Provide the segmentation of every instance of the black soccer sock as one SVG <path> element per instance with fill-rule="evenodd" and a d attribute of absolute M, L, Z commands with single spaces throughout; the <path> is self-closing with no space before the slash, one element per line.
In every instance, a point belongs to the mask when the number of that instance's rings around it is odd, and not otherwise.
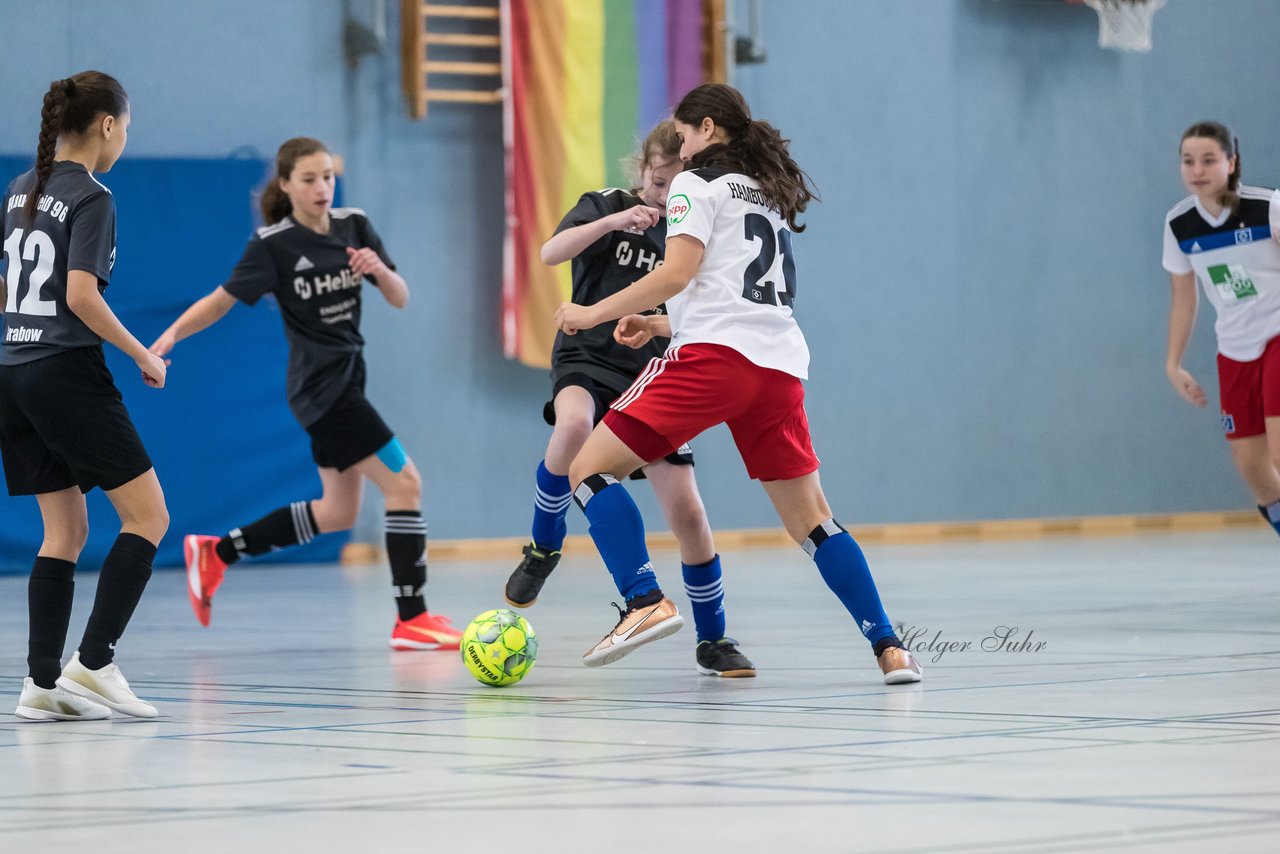
<path fill-rule="evenodd" d="M 28 656 L 29 674 L 40 688 L 53 689 L 61 671 L 61 658 L 64 648 L 73 604 L 75 563 L 51 557 L 36 557 L 28 584 L 29 628 L 29 649 Z"/>
<path fill-rule="evenodd" d="M 116 643 L 123 634 L 150 578 L 157 547 L 141 536 L 130 533 L 120 533 L 104 560 L 99 577 L 94 603 L 79 650 L 81 663 L 90 670 L 101 669 L 112 662 Z"/>
<path fill-rule="evenodd" d="M 219 558 L 229 566 L 244 557 L 257 556 L 273 550 L 308 543 L 314 539 L 317 533 L 317 527 L 310 501 L 298 501 L 274 511 L 249 525 L 232 530 L 216 544 L 215 550 Z"/>
<path fill-rule="evenodd" d="M 426 548 L 427 526 L 419 510 L 389 510 L 386 514 L 386 545 L 392 576 L 394 593 L 400 621 L 409 620 L 427 611 L 423 592 L 427 575 Z"/>

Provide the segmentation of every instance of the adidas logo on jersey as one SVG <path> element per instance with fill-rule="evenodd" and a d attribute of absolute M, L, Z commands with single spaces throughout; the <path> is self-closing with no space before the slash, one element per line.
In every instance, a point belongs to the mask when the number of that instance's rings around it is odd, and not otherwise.
<path fill-rule="evenodd" d="M 305 256 L 301 256 L 295 266 L 293 271 L 298 272 L 314 269 L 314 264 Z"/>

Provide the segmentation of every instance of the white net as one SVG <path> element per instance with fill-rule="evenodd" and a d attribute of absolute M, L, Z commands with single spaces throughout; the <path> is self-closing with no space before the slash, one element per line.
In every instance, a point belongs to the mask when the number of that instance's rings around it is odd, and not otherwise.
<path fill-rule="evenodd" d="M 1099 15 L 1099 46 L 1110 49 L 1143 52 L 1152 50 L 1152 20 L 1156 12 L 1165 5 L 1166 0 L 1085 0 L 1083 1 Z"/>

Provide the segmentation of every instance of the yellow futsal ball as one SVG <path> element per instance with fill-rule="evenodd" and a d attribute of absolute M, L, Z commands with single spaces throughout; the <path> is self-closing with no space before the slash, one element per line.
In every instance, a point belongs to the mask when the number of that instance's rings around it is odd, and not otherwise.
<path fill-rule="evenodd" d="M 506 686 L 520 681 L 534 665 L 537 653 L 537 639 L 534 630 L 525 618 L 507 609 L 495 609 L 478 615 L 467 627 L 463 634 L 460 650 L 463 661 L 473 676 L 482 683 L 493 686 Z"/>

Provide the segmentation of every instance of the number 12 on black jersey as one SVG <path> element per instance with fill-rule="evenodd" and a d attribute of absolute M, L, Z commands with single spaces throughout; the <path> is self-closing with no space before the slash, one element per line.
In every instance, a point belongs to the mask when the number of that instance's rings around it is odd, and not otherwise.
<path fill-rule="evenodd" d="M 23 243 L 24 229 L 15 229 L 5 241 L 4 250 L 9 259 L 6 281 L 7 293 L 5 312 L 36 316 L 56 316 L 57 302 L 40 298 L 40 292 L 53 273 L 56 250 L 51 238 L 42 231 L 32 230 Z M 20 304 L 17 298 L 21 288 L 23 261 L 36 261 L 29 277 L 27 290 Z"/>
<path fill-rule="evenodd" d="M 769 219 L 760 213 L 748 213 L 744 219 L 745 238 L 749 241 L 759 238 L 761 242 L 760 251 L 744 272 L 743 298 L 751 302 L 760 304 L 793 306 L 795 295 L 795 268 L 792 250 L 792 232 L 785 228 L 775 232 Z M 778 294 L 775 281 L 763 281 L 774 265 L 780 247 L 782 252 L 782 271 L 784 282 L 784 291 Z"/>

